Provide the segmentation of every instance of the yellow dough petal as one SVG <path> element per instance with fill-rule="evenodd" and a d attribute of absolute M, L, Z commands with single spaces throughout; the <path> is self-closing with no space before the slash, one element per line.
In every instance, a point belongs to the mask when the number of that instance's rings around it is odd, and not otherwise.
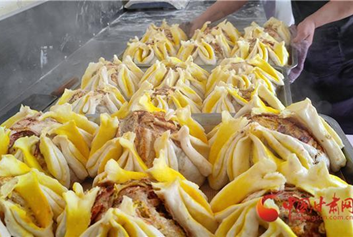
<path fill-rule="evenodd" d="M 8 130 L 4 127 L 1 127 L 0 125 L 0 156 L 8 153 L 8 149 L 10 142 L 10 130 Z"/>

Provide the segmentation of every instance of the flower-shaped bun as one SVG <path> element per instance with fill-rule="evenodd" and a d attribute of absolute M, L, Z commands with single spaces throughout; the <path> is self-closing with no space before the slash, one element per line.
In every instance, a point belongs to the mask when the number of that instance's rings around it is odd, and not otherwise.
<path fill-rule="evenodd" d="M 80 114 L 94 114 L 107 113 L 112 114 L 118 111 L 122 105 L 126 100 L 120 93 L 118 89 L 108 84 L 107 83 L 106 87 L 92 91 L 88 91 L 80 89 L 74 91 L 66 89 L 62 97 L 58 100 L 57 104 L 61 105 L 67 103 L 72 104 L 73 111 Z"/>
<path fill-rule="evenodd" d="M 172 42 L 174 46 L 178 49 L 180 46 L 180 42 L 183 40 L 187 40 L 187 37 L 183 30 L 180 28 L 178 24 L 168 25 L 165 18 L 160 26 L 156 26 L 155 24 L 151 24 L 147 29 L 146 33 L 144 35 L 141 39 L 141 42 L 149 42 L 153 39 L 154 35 L 158 32 L 162 32 L 166 37 L 168 40 Z"/>
<path fill-rule="evenodd" d="M 209 35 L 199 40 L 182 41 L 181 46 L 178 52 L 177 57 L 184 61 L 190 56 L 193 56 L 194 62 L 200 65 L 216 65 L 220 61 L 225 58 L 229 57 L 231 54 L 231 50 L 224 35 L 217 35 L 215 36 Z"/>
<path fill-rule="evenodd" d="M 317 113 L 308 99 L 289 106 L 278 114 L 265 112 L 261 112 L 257 109 L 248 110 L 248 112 L 242 114 L 247 117 L 232 118 L 227 112 L 223 112 L 223 122 L 211 131 L 209 137 L 211 145 L 210 156 L 210 161 L 213 165 L 213 171 L 209 179 L 211 187 L 215 189 L 219 189 L 232 180 L 246 171 L 254 164 L 263 159 L 268 159 L 273 160 L 277 165 L 286 161 L 289 155 L 295 154 L 303 166 L 308 169 L 321 161 L 333 170 L 337 171 L 341 167 L 345 165 L 346 159 L 341 149 L 343 144 L 337 135 Z M 244 111 L 248 109 L 244 107 Z"/>
<path fill-rule="evenodd" d="M 84 74 L 82 78 L 81 85 L 81 89 L 90 90 L 107 89 L 108 85 L 112 86 L 116 88 L 115 90 L 109 89 L 116 95 L 118 100 L 122 101 L 121 94 L 127 101 L 135 93 L 138 88 L 139 82 L 143 75 L 142 70 L 138 67 L 135 64 L 130 57 L 124 57 L 124 61 L 120 61 L 115 55 L 113 61 L 113 62 L 108 61 L 101 57 L 98 63 L 90 63 Z"/>
<path fill-rule="evenodd" d="M 191 56 L 184 61 L 174 57 L 169 57 L 165 60 L 161 61 L 158 61 L 149 68 L 141 79 L 140 86 L 143 82 L 147 81 L 153 85 L 153 88 L 160 89 L 177 88 L 181 88 L 184 84 L 194 91 L 202 98 L 205 92 L 205 86 L 209 73 L 204 69 L 194 63 Z"/>
<path fill-rule="evenodd" d="M 274 65 L 280 66 L 284 66 L 288 64 L 289 56 L 288 51 L 286 47 L 286 43 L 282 40 L 278 41 L 274 38 L 263 28 L 254 22 L 249 26 L 244 29 L 245 32 L 243 38 L 240 38 L 235 45 L 232 51 L 232 56 L 246 57 L 246 59 L 254 58 L 257 54 L 264 60 L 269 62 Z"/>
<path fill-rule="evenodd" d="M 161 151 L 159 158 L 154 160 L 153 167 L 146 173 L 123 170 L 115 160 L 108 161 L 103 172 L 95 178 L 94 183 L 95 187 L 85 193 L 79 184 L 74 184 L 74 191 L 69 191 L 63 195 L 67 204 L 64 212 L 58 219 L 59 224 L 56 234 L 58 236 L 94 236 L 98 234 L 105 237 L 107 233 L 120 233 L 125 236 L 135 235 L 142 236 L 184 236 L 188 234 L 196 235 L 200 233 L 204 236 L 212 236 L 217 227 L 217 223 L 205 196 L 196 184 L 186 180 L 180 173 L 167 166 L 164 151 Z"/>
<path fill-rule="evenodd" d="M 264 30 L 269 34 L 277 41 L 279 42 L 284 41 L 286 45 L 289 45 L 290 44 L 291 36 L 288 26 L 287 26 L 281 21 L 273 17 L 272 17 L 262 26 L 264 26 Z"/>
<path fill-rule="evenodd" d="M 90 144 L 93 137 L 93 134 L 98 127 L 95 123 L 88 121 L 87 118 L 72 111 L 72 107 L 68 104 L 53 106 L 49 112 L 44 113 L 32 111 L 27 107 L 21 108 L 20 112 L 2 124 L 6 127 L 4 131 L 10 131 L 2 135 L 4 141 L 8 143 L 6 152 L 12 154 L 31 168 L 33 168 L 52 176 L 68 188 L 75 180 L 84 180 L 88 174 L 85 167 L 89 154 Z"/>
<path fill-rule="evenodd" d="M 260 81 L 256 85 L 244 90 L 239 89 L 234 87 L 230 84 L 225 84 L 224 82 L 220 82 L 214 89 L 206 98 L 203 103 L 202 112 L 205 113 L 220 113 L 223 111 L 227 111 L 231 113 L 237 113 L 242 110 L 242 108 L 255 101 L 261 104 L 261 107 L 274 113 L 279 113 L 279 110 L 283 109 L 284 107 L 277 97 L 266 87 L 264 83 Z"/>
<path fill-rule="evenodd" d="M 130 40 L 127 48 L 124 53 L 123 58 L 131 57 L 134 62 L 140 65 L 150 65 L 154 64 L 158 60 L 164 60 L 170 57 L 174 57 L 176 56 L 182 41 L 188 40 L 182 29 L 176 24 L 169 26 L 165 20 L 164 20 L 162 24 L 158 27 L 153 24 L 150 25 L 144 35 L 140 40 L 136 37 Z"/>
<path fill-rule="evenodd" d="M 284 85 L 284 76 L 265 61 L 258 56 L 250 60 L 245 60 L 238 57 L 234 58 L 224 59 L 220 64 L 220 65 L 213 69 L 207 81 L 206 88 L 206 95 L 210 94 L 213 90 L 215 86 L 222 82 L 229 84 L 236 88 L 243 90 L 247 90 L 256 85 L 258 81 L 263 81 L 265 86 L 272 92 L 275 93 L 276 87 Z"/>
<path fill-rule="evenodd" d="M 239 31 L 229 22 L 226 21 L 228 20 L 224 20 L 224 21 L 213 27 L 209 27 L 210 22 L 206 22 L 201 29 L 195 31 L 195 32 L 192 38 L 194 40 L 199 40 L 208 36 L 214 36 L 220 35 L 224 36 L 229 46 L 233 46 L 240 37 L 241 35 Z"/>
<path fill-rule="evenodd" d="M 144 172 L 148 168 L 152 167 L 153 162 L 163 148 L 168 154 L 168 165 L 174 169 L 180 172 L 190 180 L 201 185 L 205 179 L 211 172 L 212 168 L 208 160 L 209 147 L 206 135 L 202 127 L 196 121 L 192 119 L 190 110 L 185 108 L 168 115 L 162 112 L 156 112 L 136 111 L 119 121 L 117 118 L 106 115 L 101 115 L 101 125 L 96 134 L 92 142 L 92 147 L 89 159 L 87 163 L 87 168 L 91 176 L 94 177 L 102 172 L 107 162 L 111 159 L 116 160 L 121 167 L 126 170 Z"/>

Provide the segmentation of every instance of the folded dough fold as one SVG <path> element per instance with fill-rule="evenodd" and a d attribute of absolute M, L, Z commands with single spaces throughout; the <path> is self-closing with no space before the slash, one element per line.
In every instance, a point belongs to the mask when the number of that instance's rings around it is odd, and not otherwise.
<path fill-rule="evenodd" d="M 95 177 L 95 176 L 103 171 L 106 164 L 110 159 L 116 160 L 122 168 L 126 170 L 144 172 L 147 168 L 147 167 L 137 152 L 134 143 L 137 134 L 130 132 L 126 132 L 123 136 L 112 139 L 105 143 L 105 144 L 89 157 L 86 167 L 91 177 Z"/>
<path fill-rule="evenodd" d="M 192 90 L 196 91 L 200 97 L 203 97 L 205 90 L 205 86 L 209 73 L 204 69 L 203 69 L 193 62 L 192 56 L 188 56 L 184 62 L 179 59 L 174 57 L 169 57 L 162 61 L 158 61 L 149 68 L 144 75 L 141 80 L 140 84 L 146 81 L 152 84 L 154 88 L 158 89 L 178 87 L 178 83 L 181 81 L 185 84 L 189 86 Z"/>
<path fill-rule="evenodd" d="M 217 223 L 215 219 L 212 211 L 205 195 L 200 191 L 198 186 L 182 177 L 175 171 L 167 166 L 163 158 L 159 158 L 154 161 L 154 166 L 150 170 L 150 174 L 160 182 L 152 184 L 158 197 L 165 201 L 166 206 L 172 215 L 184 229 L 193 236 L 214 236 L 214 233 L 217 227 Z"/>
<path fill-rule="evenodd" d="M 146 236 L 144 237 L 153 236 L 158 236 L 163 237 L 164 235 L 155 227 L 149 223 L 145 222 L 142 218 L 138 217 L 136 213 L 136 207 L 130 198 L 124 196 L 120 208 L 112 208 L 107 211 L 104 215 L 102 219 L 95 223 L 91 226 L 81 235 L 82 237 L 107 236 L 114 234 L 117 236 Z"/>
<path fill-rule="evenodd" d="M 127 47 L 123 55 L 123 59 L 131 57 L 134 62 L 139 65 L 151 65 L 158 60 L 163 60 L 171 56 L 176 56 L 178 48 L 180 47 L 179 42 L 186 39 L 183 34 L 182 29 L 178 30 L 179 26 L 174 26 L 172 30 L 157 30 L 150 27 L 144 36 L 140 40 L 136 37 L 128 42 Z"/>
<path fill-rule="evenodd" d="M 87 229 L 90 224 L 91 220 L 91 209 L 97 196 L 99 189 L 98 187 L 93 188 L 88 191 L 84 192 L 82 186 L 78 183 L 73 184 L 73 190 L 67 191 L 63 196 L 66 203 L 65 211 L 58 218 L 58 226 L 56 232 L 56 237 L 63 237 L 80 236 Z"/>
<path fill-rule="evenodd" d="M 187 37 L 185 33 L 179 26 L 179 24 L 168 25 L 168 24 L 164 18 L 161 25 L 157 26 L 154 24 L 149 25 L 144 35 L 141 39 L 141 42 L 150 42 L 153 38 L 156 33 L 160 32 L 166 36 L 173 44 L 177 49 L 181 46 L 180 45 L 181 40 L 187 40 Z"/>
<path fill-rule="evenodd" d="M 272 17 L 265 23 L 264 24 L 264 30 L 279 42 L 284 41 L 286 45 L 289 45 L 291 40 L 291 34 L 288 27 L 281 21 L 273 17 Z"/>
<path fill-rule="evenodd" d="M 309 99 L 293 104 L 287 107 L 284 111 L 285 116 L 293 117 L 297 119 L 304 124 L 317 140 L 324 149 L 328 156 L 330 160 L 331 169 L 334 171 L 338 171 L 342 167 L 344 167 L 346 163 L 346 159 L 341 149 L 342 149 L 344 145 L 341 140 L 337 134 L 319 115 Z"/>
<path fill-rule="evenodd" d="M 73 111 L 80 114 L 96 114 L 107 113 L 112 114 L 118 111 L 122 105 L 126 101 L 117 88 L 113 87 L 108 84 L 105 87 L 91 91 L 84 90 L 80 89 L 74 91 L 66 89 L 62 97 L 58 100 L 57 104 L 61 105 L 67 103 L 72 104 Z"/>
<path fill-rule="evenodd" d="M 203 38 L 206 38 L 210 36 L 216 37 L 217 35 L 221 35 L 225 38 L 228 45 L 233 47 L 238 38 L 240 38 L 241 34 L 240 33 L 231 23 L 226 20 L 224 20 L 224 21 L 213 27 L 209 27 L 210 22 L 206 22 L 201 29 L 196 30 L 192 38 L 194 40 L 199 40 Z"/>
<path fill-rule="evenodd" d="M 268 89 L 263 81 L 259 81 L 253 86 L 251 86 L 247 89 L 240 89 L 235 87 L 231 84 L 227 84 L 221 81 L 213 89 L 206 98 L 203 103 L 202 112 L 205 113 L 220 113 L 223 111 L 227 111 L 231 113 L 237 113 L 243 111 L 242 108 L 247 106 L 249 104 L 255 103 L 259 103 L 261 107 L 274 113 L 279 113 L 279 111 L 285 107 L 283 105 L 273 92 Z"/>

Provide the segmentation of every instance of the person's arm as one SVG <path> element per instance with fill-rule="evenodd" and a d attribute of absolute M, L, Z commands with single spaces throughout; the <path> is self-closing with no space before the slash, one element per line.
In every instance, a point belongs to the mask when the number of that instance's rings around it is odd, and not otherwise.
<path fill-rule="evenodd" d="M 190 30 L 189 35 L 194 33 L 195 30 L 201 28 L 205 22 L 209 21 L 213 22 L 223 18 L 224 17 L 236 11 L 242 7 L 248 1 L 228 0 L 219 0 L 210 7 L 202 14 L 191 22 L 191 26 Z"/>
<path fill-rule="evenodd" d="M 353 1 L 342 1 L 332 0 L 326 4 L 317 11 L 303 20 L 297 27 L 297 36 L 293 40 L 294 43 L 297 43 L 306 40 L 311 44 L 312 43 L 315 29 L 326 24 L 340 20 L 352 15 L 353 15 Z"/>

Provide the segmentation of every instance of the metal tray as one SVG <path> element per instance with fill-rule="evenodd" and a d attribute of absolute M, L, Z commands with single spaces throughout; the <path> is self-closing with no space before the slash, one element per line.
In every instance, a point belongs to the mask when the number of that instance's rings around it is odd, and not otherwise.
<path fill-rule="evenodd" d="M 334 129 L 341 139 L 344 145 L 344 147 L 342 150 L 345 156 L 346 156 L 347 162 L 345 167 L 341 168 L 342 169 L 334 174 L 349 183 L 349 184 L 353 184 L 353 148 L 337 121 L 330 117 L 325 115 L 319 115 L 324 118 L 327 123 Z M 221 119 L 221 114 L 217 113 L 212 114 L 193 114 L 192 117 L 201 124 L 207 133 L 213 129 L 217 125 L 221 122 L 222 118 Z"/>
<path fill-rule="evenodd" d="M 277 89 L 277 96 L 278 98 L 286 107 L 292 104 L 292 96 L 291 91 L 290 82 L 288 78 L 288 73 L 283 69 L 282 68 L 282 73 L 284 76 L 284 85 L 282 86 Z"/>
<path fill-rule="evenodd" d="M 73 77 L 63 83 L 63 84 L 50 94 L 33 94 L 28 97 L 10 109 L 7 113 L 0 117 L 0 124 L 4 122 L 11 117 L 17 113 L 20 109 L 21 105 L 28 106 L 32 109 L 34 110 L 46 112 L 49 110 L 51 106 L 55 105 L 58 100 L 62 95 L 63 94 L 65 89 L 72 89 L 72 90 L 76 89 L 80 87 L 80 81 L 77 77 Z"/>
<path fill-rule="evenodd" d="M 0 124 L 4 122 L 11 117 L 17 113 L 20 109 L 21 105 L 28 106 L 33 110 L 44 111 L 47 109 L 57 101 L 58 97 L 53 95 L 39 94 L 32 94 L 21 102 L 10 109 L 7 113 L 0 117 Z"/>
<path fill-rule="evenodd" d="M 291 55 L 290 60 L 291 58 L 290 64 L 284 67 L 285 69 L 289 70 L 289 71 L 297 66 L 298 66 L 298 52 L 296 48 L 292 46 L 290 46 L 291 50 L 289 51 L 291 51 Z"/>
<path fill-rule="evenodd" d="M 346 166 L 342 168 L 339 172 L 336 173 L 336 175 L 342 178 L 347 182 L 350 184 L 353 184 L 353 149 L 352 145 L 349 141 L 345 134 L 340 126 L 337 121 L 330 117 L 325 115 L 319 115 L 324 118 L 327 123 L 334 129 L 341 139 L 344 145 L 343 152 L 347 159 L 347 161 Z"/>
<path fill-rule="evenodd" d="M 298 66 L 298 52 L 296 48 L 291 45 L 290 47 L 289 45 L 289 50 L 291 53 L 289 58 L 289 62 L 288 65 L 282 67 L 280 66 L 273 65 L 271 64 L 274 68 L 278 70 L 282 70 L 287 75 L 289 74 L 292 69 Z"/>
<path fill-rule="evenodd" d="M 125 0 L 124 9 L 131 10 L 137 10 L 142 11 L 146 9 L 151 10 L 161 9 L 164 10 L 168 10 L 183 9 L 188 3 L 188 1 L 185 1 L 178 5 L 178 3 L 176 6 L 171 3 L 172 2 L 164 1 L 140 1 L 136 3 L 135 2 L 127 1 Z"/>

